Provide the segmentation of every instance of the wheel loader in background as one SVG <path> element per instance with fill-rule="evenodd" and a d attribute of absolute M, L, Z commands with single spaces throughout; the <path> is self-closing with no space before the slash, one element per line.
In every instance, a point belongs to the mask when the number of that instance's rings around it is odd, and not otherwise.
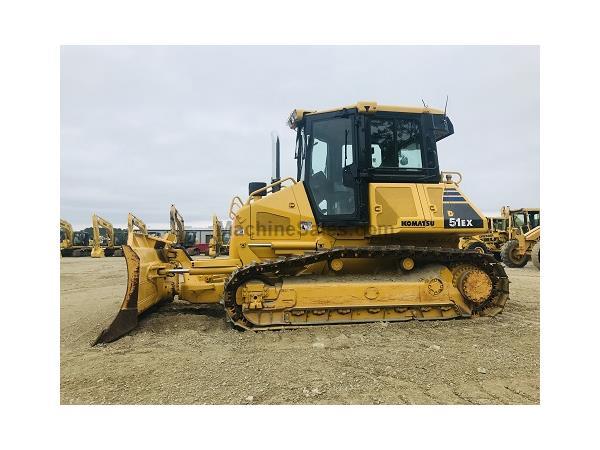
<path fill-rule="evenodd" d="M 92 249 L 90 245 L 90 238 L 88 234 L 82 231 L 74 231 L 72 225 L 67 221 L 63 219 L 60 219 L 60 251 L 62 257 L 75 257 L 90 256 Z"/>
<path fill-rule="evenodd" d="M 95 258 L 115 256 L 116 257 L 124 255 L 121 246 L 116 245 L 116 240 L 114 228 L 110 222 L 94 213 L 92 216 L 93 242 L 93 247 L 91 251 L 91 257 Z M 102 227 L 106 232 L 106 245 L 103 245 L 100 230 Z"/>
<path fill-rule="evenodd" d="M 540 221 L 540 208 L 523 208 L 512 211 L 507 205 L 501 209 L 501 217 L 487 217 L 489 231 L 481 235 L 464 237 L 459 240 L 459 248 L 491 253 L 495 256 L 498 261 L 502 261 L 507 267 L 524 267 L 530 258 L 534 260 L 534 265 L 539 268 L 539 248 L 534 258 L 532 248 L 536 243 L 530 239 L 539 240 L 539 229 L 525 240 L 521 237 L 539 227 Z"/>
<path fill-rule="evenodd" d="M 507 230 L 508 218 L 504 217 L 487 217 L 488 228 L 488 232 L 481 235 L 464 237 L 459 240 L 459 248 L 469 250 L 473 250 L 482 253 L 489 253 L 493 254 L 497 261 L 501 261 L 500 252 L 502 245 L 506 242 L 508 234 Z"/>
<path fill-rule="evenodd" d="M 229 257 L 193 261 L 171 238 L 152 237 L 142 230 L 131 230 L 124 251 L 129 275 L 122 307 L 111 324 L 99 335 L 95 343 L 110 343 L 135 328 L 140 314 L 161 303 L 177 299 L 196 304 L 221 304 L 229 321 L 238 329 L 276 329 L 312 325 L 383 321 L 428 320 L 489 316 L 500 313 L 509 297 L 509 281 L 502 265 L 491 255 L 457 248 L 460 237 L 485 233 L 488 227 L 484 216 L 459 187 L 462 176 L 455 172 L 440 172 L 436 145 L 455 131 L 445 111 L 424 107 L 383 106 L 373 102 L 360 102 L 350 106 L 323 111 L 294 110 L 289 119 L 290 128 L 296 132 L 297 177 L 279 179 L 277 166 L 270 183 L 250 183 L 248 199 L 233 198 L 229 210 L 232 226 Z"/>
<path fill-rule="evenodd" d="M 516 268 L 524 267 L 532 257 L 532 251 L 534 246 L 540 239 L 540 208 L 523 208 L 515 210 L 511 210 L 507 205 L 501 209 L 502 216 L 508 218 L 506 240 L 502 245 L 500 252 L 501 260 L 507 267 Z M 538 244 L 534 264 L 539 270 L 539 246 Z"/>
<path fill-rule="evenodd" d="M 502 261 L 507 267 L 524 267 L 529 260 L 531 259 L 535 267 L 540 269 L 540 226 L 538 226 L 524 234 L 522 233 L 517 234 L 510 240 L 503 245 L 501 253 Z"/>

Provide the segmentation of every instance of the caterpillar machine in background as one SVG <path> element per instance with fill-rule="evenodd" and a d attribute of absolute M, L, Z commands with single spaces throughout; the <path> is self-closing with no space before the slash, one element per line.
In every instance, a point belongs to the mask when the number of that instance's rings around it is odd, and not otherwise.
<path fill-rule="evenodd" d="M 185 232 L 183 215 L 182 216 L 173 203 L 170 208 L 170 233 L 175 237 L 175 242 L 185 247 L 185 240 L 186 236 Z"/>
<path fill-rule="evenodd" d="M 500 252 L 502 246 L 508 238 L 508 233 L 507 229 L 508 219 L 504 217 L 487 217 L 488 231 L 481 235 L 464 237 L 460 238 L 459 244 L 459 248 L 464 249 L 477 251 L 481 253 L 492 253 L 498 261 L 501 261 Z"/>
<path fill-rule="evenodd" d="M 339 323 L 445 319 L 478 316 L 492 316 L 501 312 L 509 296 L 509 280 L 501 264 L 492 255 L 457 249 L 460 236 L 483 234 L 488 230 L 484 216 L 458 187 L 462 177 L 456 172 L 439 172 L 437 143 L 455 132 L 445 111 L 424 107 L 383 106 L 373 102 L 360 102 L 354 105 L 325 111 L 294 110 L 288 122 L 296 134 L 297 177 L 278 179 L 277 166 L 271 183 L 250 183 L 250 196 L 245 200 L 235 196 L 228 211 L 233 222 L 229 257 L 193 261 L 174 241 L 133 231 L 124 249 L 129 279 L 124 300 L 115 320 L 97 337 L 96 344 L 114 341 L 134 328 L 141 313 L 162 302 L 178 299 L 197 304 L 221 304 L 229 321 L 237 328 L 257 330 Z"/>
<path fill-rule="evenodd" d="M 60 246 L 61 256 L 66 257 L 73 257 L 90 256 L 92 248 L 90 247 L 89 236 L 86 232 L 80 231 L 74 231 L 72 225 L 67 221 L 63 219 L 60 219 L 60 233 L 61 237 Z"/>
<path fill-rule="evenodd" d="M 502 261 L 507 267 L 524 267 L 531 258 L 535 266 L 539 269 L 540 208 L 524 208 L 512 210 L 507 206 L 501 208 L 501 217 L 488 217 L 488 232 L 481 235 L 464 237 L 459 240 L 459 248 L 492 253 L 498 261 Z"/>
<path fill-rule="evenodd" d="M 184 218 L 172 203 L 170 210 L 170 232 L 175 239 L 175 243 L 184 248 L 189 255 L 198 255 L 200 247 L 204 245 L 196 241 L 198 237 L 195 232 L 186 232 L 184 224 Z M 212 236 L 208 245 L 208 252 L 209 256 L 214 257 L 218 256 L 224 253 L 226 249 L 223 237 L 223 231 L 220 222 L 217 217 L 213 215 L 213 229 Z"/>
<path fill-rule="evenodd" d="M 115 234 L 113 225 L 109 222 L 96 214 L 93 214 L 92 218 L 93 240 L 93 247 L 91 251 L 91 257 L 96 258 L 107 256 L 123 256 L 123 251 L 121 246 L 116 245 Z M 102 245 L 102 237 L 100 231 L 101 228 L 106 230 L 106 245 Z"/>
<path fill-rule="evenodd" d="M 501 210 L 501 215 L 507 219 L 507 231 L 505 241 L 501 246 L 500 252 L 501 260 L 507 267 L 516 268 L 524 267 L 530 259 L 533 259 L 534 265 L 539 269 L 540 265 L 539 256 L 539 244 L 534 254 L 533 249 L 540 239 L 540 228 L 541 212 L 539 208 L 522 208 L 515 210 L 511 210 L 508 206 L 504 206 Z"/>
<path fill-rule="evenodd" d="M 73 245 L 73 238 L 74 232 L 71 224 L 67 221 L 63 219 L 60 219 L 60 249 L 68 248 Z"/>
<path fill-rule="evenodd" d="M 134 214 L 129 213 L 128 215 L 128 244 L 130 240 L 129 236 L 132 236 L 134 232 L 143 235 L 148 236 L 148 229 L 145 223 L 140 219 L 133 215 Z"/>
<path fill-rule="evenodd" d="M 229 243 L 225 241 L 225 235 L 222 224 L 216 215 L 213 215 L 212 220 L 212 236 L 209 243 L 209 257 L 214 258 L 221 255 L 225 255 L 229 253 Z"/>
<path fill-rule="evenodd" d="M 515 235 L 514 239 L 511 240 L 502 246 L 502 262 L 509 267 L 523 267 L 530 258 L 535 266 L 539 271 L 540 267 L 540 225 L 527 232 Z M 514 264 L 514 261 L 519 261 L 519 264 Z M 525 260 L 525 264 L 521 262 Z"/>

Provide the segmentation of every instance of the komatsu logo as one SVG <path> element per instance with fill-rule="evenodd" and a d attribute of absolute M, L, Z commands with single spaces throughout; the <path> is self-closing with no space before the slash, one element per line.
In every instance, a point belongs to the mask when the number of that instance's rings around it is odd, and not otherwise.
<path fill-rule="evenodd" d="M 423 227 L 434 226 L 434 221 L 424 220 L 405 220 L 401 221 L 401 226 L 406 227 Z"/>

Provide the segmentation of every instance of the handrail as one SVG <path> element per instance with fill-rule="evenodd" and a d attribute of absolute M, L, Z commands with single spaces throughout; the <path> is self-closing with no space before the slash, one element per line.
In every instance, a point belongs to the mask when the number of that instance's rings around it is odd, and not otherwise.
<path fill-rule="evenodd" d="M 247 201 L 246 200 L 246 204 L 249 204 L 253 198 L 257 196 L 260 192 L 267 191 L 270 187 L 272 191 L 272 189 L 274 186 L 282 184 L 286 181 L 292 181 L 292 184 L 296 184 L 296 180 L 291 177 L 287 177 L 280 180 L 274 182 L 251 193 Z"/>
<path fill-rule="evenodd" d="M 243 207 L 244 204 L 242 200 L 239 196 L 234 196 L 230 204 L 230 206 L 228 216 L 229 216 L 231 220 L 235 220 L 237 216 L 233 209 L 236 205 L 238 206 L 238 210 L 242 207 Z M 237 203 L 236 202 L 237 199 Z"/>

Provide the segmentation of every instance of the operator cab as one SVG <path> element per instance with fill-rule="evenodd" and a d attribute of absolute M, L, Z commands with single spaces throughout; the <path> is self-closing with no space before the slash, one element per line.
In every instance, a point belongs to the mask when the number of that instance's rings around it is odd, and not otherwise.
<path fill-rule="evenodd" d="M 76 246 L 89 246 L 90 239 L 90 235 L 87 232 L 83 231 L 75 231 L 73 235 L 73 245 Z"/>
<path fill-rule="evenodd" d="M 534 228 L 540 225 L 540 209 L 518 209 L 510 212 L 512 217 L 513 225 L 520 230 L 522 234 L 524 234 L 530 231 Z"/>
<path fill-rule="evenodd" d="M 373 102 L 360 102 L 355 105 L 332 111 L 314 112 L 295 110 L 290 117 L 289 126 L 297 131 L 296 153 L 297 165 L 297 179 L 304 182 L 315 217 L 319 223 L 337 226 L 363 225 L 368 223 L 368 186 L 369 182 L 394 183 L 440 183 L 440 177 L 436 142 L 454 133 L 453 126 L 443 111 L 426 108 L 388 106 L 378 105 Z"/>

